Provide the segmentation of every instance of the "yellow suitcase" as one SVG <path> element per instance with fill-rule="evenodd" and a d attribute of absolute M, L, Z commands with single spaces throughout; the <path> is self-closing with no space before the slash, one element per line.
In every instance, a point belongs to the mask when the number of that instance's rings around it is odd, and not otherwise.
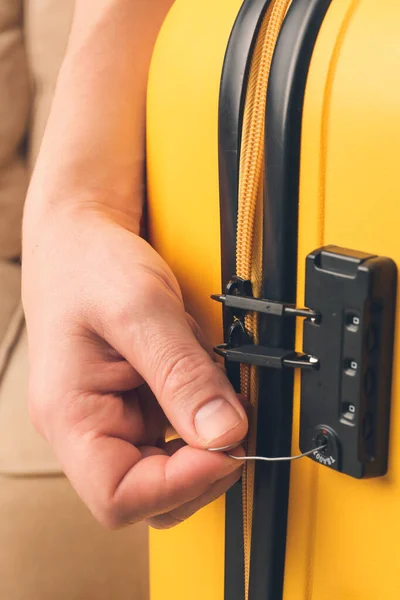
<path fill-rule="evenodd" d="M 276 302 L 303 305 L 307 299 L 323 298 L 324 307 L 336 299 L 336 287 L 320 276 L 327 270 L 349 290 L 346 307 L 340 303 L 332 335 L 316 342 L 321 352 L 320 375 L 299 375 L 304 369 L 260 369 L 256 454 L 277 457 L 305 451 L 317 437 L 298 439 L 317 413 L 338 400 L 332 422 L 321 421 L 333 450 L 291 463 L 256 464 L 255 475 L 250 578 L 245 592 L 240 485 L 175 529 L 150 534 L 151 600 L 397 600 L 400 596 L 399 541 L 400 533 L 400 442 L 396 432 L 400 421 L 397 334 L 392 308 L 395 271 L 392 262 L 358 255 L 358 251 L 400 263 L 400 242 L 398 233 L 400 186 L 400 2 L 389 0 L 291 0 L 272 55 L 266 102 L 263 196 L 263 297 Z M 161 30 L 152 61 L 148 93 L 147 152 L 149 227 L 151 242 L 171 266 L 180 282 L 187 307 L 215 347 L 227 338 L 230 312 L 225 306 L 225 328 L 220 306 L 209 297 L 222 291 L 235 271 L 235 241 L 241 132 L 252 62 L 263 25 L 281 0 L 176 0 Z M 303 349 L 303 320 L 260 317 L 259 344 L 274 348 Z M 305 321 L 304 351 L 315 346 L 312 332 L 320 325 L 315 315 Z M 357 362 L 345 348 L 352 333 L 363 341 Z M 375 280 L 364 292 L 351 286 L 362 271 Z M 391 397 L 388 468 L 386 473 L 388 403 Z M 314 250 L 332 245 L 356 251 L 353 255 L 331 247 L 319 254 Z M 357 393 L 343 391 L 346 384 L 360 383 Z M 236 384 L 237 368 L 227 361 L 230 375 Z M 315 400 L 315 384 L 321 387 L 318 407 Z M 376 260 L 384 271 L 374 278 Z M 325 380 L 329 360 L 336 365 Z M 334 338 L 342 345 L 335 355 Z M 393 371 L 391 375 L 393 331 L 394 335 Z M 370 316 L 378 314 L 371 330 Z M 383 307 L 372 296 L 382 297 Z"/>

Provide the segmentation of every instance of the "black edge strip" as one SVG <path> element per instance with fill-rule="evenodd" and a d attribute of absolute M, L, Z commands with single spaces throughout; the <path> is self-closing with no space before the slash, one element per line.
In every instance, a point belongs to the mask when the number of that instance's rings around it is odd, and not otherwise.
<path fill-rule="evenodd" d="M 246 87 L 251 57 L 256 39 L 262 20 L 271 0 L 245 0 L 239 12 L 232 30 L 227 47 L 221 78 L 219 102 L 219 172 L 221 228 L 222 266 L 222 278 L 223 290 L 235 271 L 236 237 L 238 197 L 239 162 L 242 124 Z"/>
<path fill-rule="evenodd" d="M 290 7 L 279 37 L 272 65 L 267 100 L 265 149 L 266 155 L 265 182 L 263 296 L 272 300 L 291 303 L 296 302 L 297 243 L 301 128 L 304 97 L 310 62 L 318 34 L 331 0 L 296 0 Z M 257 463 L 256 470 L 253 525 L 250 600 L 282 600 L 283 589 L 287 526 L 290 468 L 289 463 Z M 288 456 L 291 450 L 293 395 L 293 373 L 282 371 L 260 370 L 260 387 L 258 421 L 257 454 L 267 456 Z M 294 348 L 295 326 L 293 321 L 272 319 L 268 316 L 260 320 L 260 343 L 273 347 Z"/>
<path fill-rule="evenodd" d="M 239 162 L 242 122 L 246 87 L 251 57 L 259 28 L 271 0 L 245 0 L 239 12 L 231 33 L 226 52 L 221 78 L 219 104 L 219 172 L 221 227 L 222 283 L 222 292 L 235 272 L 236 236 L 238 197 Z M 228 493 L 226 499 L 225 569 L 225 600 L 243 600 L 244 582 L 242 504 L 241 483 L 239 482 Z M 226 364 L 228 375 L 235 388 L 239 390 L 239 369 L 237 365 L 230 366 Z M 224 323 L 225 339 L 231 323 L 230 311 L 224 311 Z"/>

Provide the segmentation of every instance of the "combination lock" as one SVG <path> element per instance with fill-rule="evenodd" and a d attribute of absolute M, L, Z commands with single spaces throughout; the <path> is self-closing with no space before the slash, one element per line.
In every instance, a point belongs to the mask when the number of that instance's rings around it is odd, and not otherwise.
<path fill-rule="evenodd" d="M 321 316 L 317 319 L 309 318 L 304 321 L 303 350 L 319 359 L 317 370 L 302 371 L 300 434 L 300 446 L 302 451 L 314 446 L 319 448 L 322 439 L 327 446 L 323 450 L 310 455 L 318 463 L 357 478 L 382 476 L 387 470 L 390 411 L 391 381 L 397 271 L 394 262 L 390 259 L 331 246 L 320 249 L 309 255 L 306 262 L 306 305 Z"/>
<path fill-rule="evenodd" d="M 212 295 L 213 299 L 224 304 L 225 310 L 230 311 L 231 326 L 226 340 L 214 350 L 227 361 L 255 365 L 262 368 L 287 370 L 295 368 L 301 370 L 300 449 L 307 454 L 312 447 L 318 449 L 309 456 L 322 465 L 357 478 L 382 476 L 387 472 L 393 347 L 397 278 L 397 267 L 391 259 L 328 245 L 313 252 L 306 258 L 306 279 L 305 308 L 253 297 L 251 282 L 234 276 L 228 285 L 224 294 Z M 276 319 L 304 318 L 303 352 L 297 352 L 292 348 L 276 348 L 255 344 L 245 327 L 245 315 L 253 312 Z"/>

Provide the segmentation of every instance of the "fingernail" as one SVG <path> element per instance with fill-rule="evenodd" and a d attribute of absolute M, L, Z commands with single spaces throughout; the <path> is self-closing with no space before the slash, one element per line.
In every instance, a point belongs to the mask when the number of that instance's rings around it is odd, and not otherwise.
<path fill-rule="evenodd" d="M 236 448 L 242 444 L 245 440 L 247 438 L 243 438 L 241 441 L 230 444 L 226 446 L 215 448 L 208 448 L 208 451 L 213 452 L 224 452 L 235 449 Z"/>
<path fill-rule="evenodd" d="M 239 425 L 243 420 L 241 416 L 233 406 L 227 401 L 223 399 L 216 399 L 201 407 L 195 416 L 194 424 L 198 435 L 208 444 L 221 437 Z"/>

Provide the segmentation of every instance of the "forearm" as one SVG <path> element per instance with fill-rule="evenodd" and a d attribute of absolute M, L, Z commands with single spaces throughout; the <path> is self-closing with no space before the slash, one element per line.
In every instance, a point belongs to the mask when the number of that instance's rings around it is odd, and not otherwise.
<path fill-rule="evenodd" d="M 61 69 L 51 112 L 33 178 L 28 210 L 65 203 L 99 203 L 112 210 L 122 211 L 138 223 L 142 204 L 146 88 L 150 59 L 158 31 L 172 0 L 77 0 L 74 22 L 65 59 Z"/>

